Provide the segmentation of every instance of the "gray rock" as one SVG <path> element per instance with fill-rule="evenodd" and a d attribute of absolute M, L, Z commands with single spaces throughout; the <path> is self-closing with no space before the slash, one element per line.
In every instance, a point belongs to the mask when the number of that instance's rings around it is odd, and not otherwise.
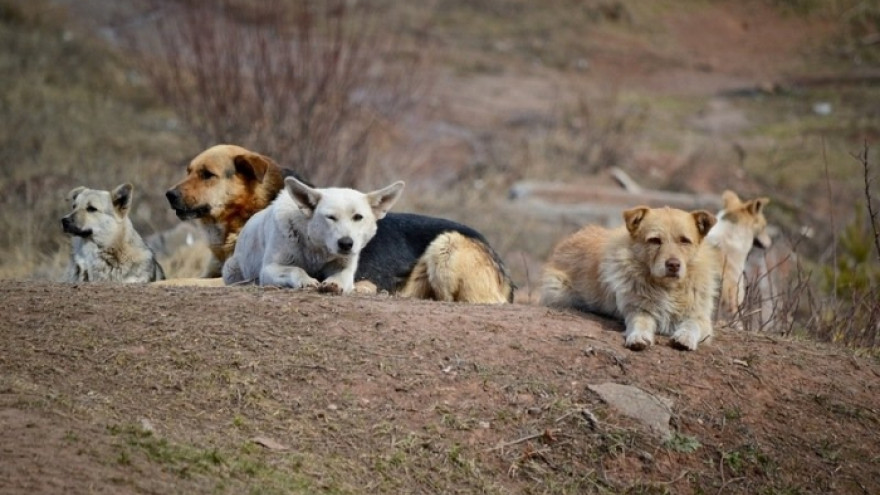
<path fill-rule="evenodd" d="M 596 385 L 588 385 L 589 389 L 599 395 L 602 400 L 621 413 L 646 425 L 650 431 L 664 441 L 669 440 L 673 433 L 669 425 L 673 403 L 671 399 L 653 395 L 637 387 L 608 382 Z"/>

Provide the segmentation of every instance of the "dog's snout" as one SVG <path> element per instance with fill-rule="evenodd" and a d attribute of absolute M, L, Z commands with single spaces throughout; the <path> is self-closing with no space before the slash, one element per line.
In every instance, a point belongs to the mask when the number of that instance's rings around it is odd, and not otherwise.
<path fill-rule="evenodd" d="M 681 262 L 676 258 L 669 258 L 665 263 L 666 270 L 669 275 L 676 275 L 679 273 L 681 266 Z"/>
<path fill-rule="evenodd" d="M 352 238 L 348 236 L 344 236 L 338 240 L 338 246 L 341 252 L 347 252 L 351 251 L 354 245 L 354 242 Z"/>
<path fill-rule="evenodd" d="M 176 189 L 169 189 L 165 195 L 172 207 L 179 205 L 181 198 L 180 192 Z"/>
<path fill-rule="evenodd" d="M 69 230 L 72 224 L 72 220 L 67 216 L 66 216 L 61 219 L 62 228 L 65 231 Z"/>

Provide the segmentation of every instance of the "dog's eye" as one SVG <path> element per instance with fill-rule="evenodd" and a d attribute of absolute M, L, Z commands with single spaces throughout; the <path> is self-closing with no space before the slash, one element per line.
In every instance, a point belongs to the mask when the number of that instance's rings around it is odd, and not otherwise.
<path fill-rule="evenodd" d="M 88 207 L 87 205 L 86 211 L 92 213 L 98 211 L 96 210 L 98 209 L 93 206 L 89 205 Z"/>
<path fill-rule="evenodd" d="M 203 180 L 208 180 L 214 177 L 216 177 L 216 175 L 208 170 L 204 169 L 200 171 L 200 178 Z"/>
<path fill-rule="evenodd" d="M 692 243 L 691 239 L 690 239 L 686 237 L 681 237 L 679 240 L 680 243 L 684 245 L 691 245 Z"/>
<path fill-rule="evenodd" d="M 327 215 L 326 217 L 329 221 L 334 222 L 338 221 L 337 220 L 337 217 L 334 215 Z"/>
<path fill-rule="evenodd" d="M 364 218 L 363 217 L 361 214 L 357 213 L 358 214 L 353 215 L 352 220 L 356 222 L 360 221 Z"/>
<path fill-rule="evenodd" d="M 647 241 L 650 244 L 656 245 L 660 245 L 662 244 L 662 240 L 658 237 L 650 237 L 652 238 L 648 238 Z"/>

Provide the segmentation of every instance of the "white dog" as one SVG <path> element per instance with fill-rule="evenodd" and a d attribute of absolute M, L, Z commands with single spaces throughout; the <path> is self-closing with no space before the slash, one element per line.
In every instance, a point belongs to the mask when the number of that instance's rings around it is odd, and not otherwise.
<path fill-rule="evenodd" d="M 131 184 L 123 184 L 110 191 L 89 189 L 84 187 L 77 187 L 68 193 L 68 199 L 72 204 L 72 211 L 61 220 L 64 232 L 72 236 L 72 253 L 65 280 L 71 282 L 103 281 L 124 282 L 151 282 L 164 279 L 164 273 L 154 254 L 134 228 L 128 215 L 131 205 L 133 188 Z"/>
<path fill-rule="evenodd" d="M 324 291 L 349 293 L 354 290 L 354 279 L 360 252 L 376 233 L 378 220 L 383 218 L 400 196 L 405 183 L 399 181 L 382 189 L 368 193 L 345 188 L 312 188 L 289 176 L 285 181 L 285 187 L 271 205 L 250 218 L 240 233 L 232 256 L 222 267 L 223 280 L 227 285 L 255 280 L 260 285 L 271 285 L 295 288 L 316 287 Z"/>

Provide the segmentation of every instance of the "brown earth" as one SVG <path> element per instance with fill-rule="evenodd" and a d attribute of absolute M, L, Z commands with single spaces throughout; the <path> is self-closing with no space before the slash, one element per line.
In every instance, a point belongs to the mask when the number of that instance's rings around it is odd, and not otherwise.
<path fill-rule="evenodd" d="M 832 346 L 724 330 L 696 352 L 679 352 L 662 341 L 644 353 L 623 349 L 619 323 L 530 305 L 469 306 L 383 297 L 343 297 L 274 289 L 159 288 L 146 286 L 68 285 L 7 281 L 2 286 L 3 313 L 0 334 L 0 493 L 279 493 L 325 491 L 340 493 L 510 493 L 880 493 L 880 364 Z M 672 401 L 673 439 L 663 442 L 601 401 L 586 387 L 606 382 L 629 384 Z"/>

